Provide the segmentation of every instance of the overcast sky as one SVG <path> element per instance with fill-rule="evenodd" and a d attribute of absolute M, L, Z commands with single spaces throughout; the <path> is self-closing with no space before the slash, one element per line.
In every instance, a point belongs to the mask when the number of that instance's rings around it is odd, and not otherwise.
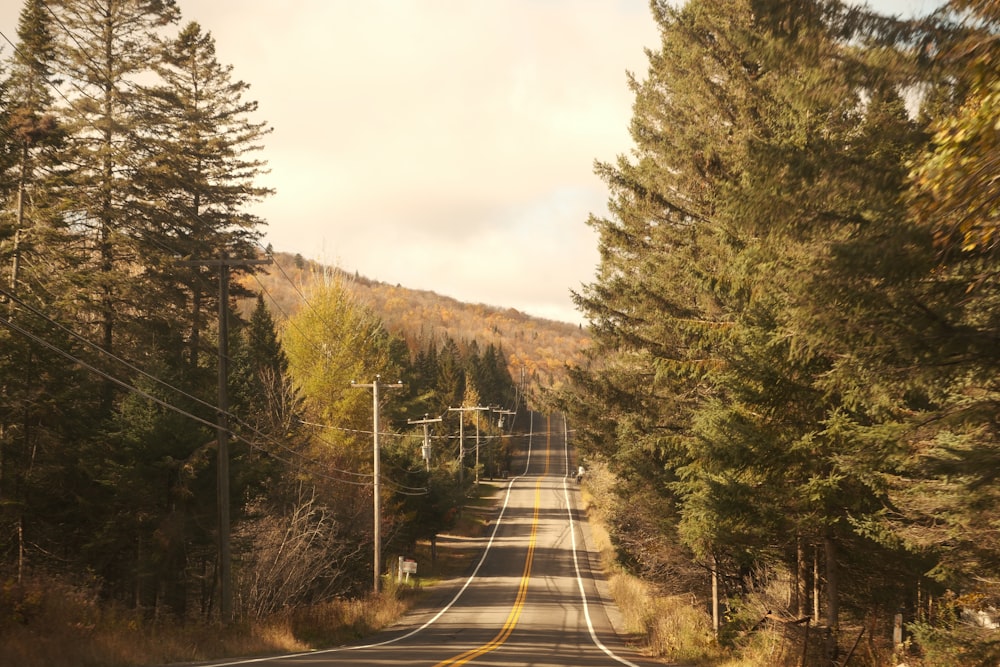
<path fill-rule="evenodd" d="M 585 223 L 590 214 L 604 215 L 608 192 L 593 172 L 593 160 L 609 161 L 631 149 L 628 127 L 633 97 L 627 87 L 626 70 L 643 77 L 647 63 L 643 49 L 659 43 L 646 0 L 219 0 L 178 0 L 184 23 L 195 20 L 214 35 L 219 62 L 234 65 L 233 77 L 251 84 L 247 97 L 260 103 L 255 119 L 274 126 L 262 155 L 272 172 L 260 182 L 277 192 L 256 210 L 267 222 L 266 239 L 278 251 L 295 253 L 382 281 L 435 292 L 469 302 L 515 308 L 533 315 L 571 322 L 583 321 L 571 303 L 570 292 L 593 280 L 598 259 L 596 237 Z M 935 0 L 877 0 L 870 4 L 884 12 L 909 14 L 937 7 Z M 20 1 L 0 0 L 0 30 L 14 40 Z"/>

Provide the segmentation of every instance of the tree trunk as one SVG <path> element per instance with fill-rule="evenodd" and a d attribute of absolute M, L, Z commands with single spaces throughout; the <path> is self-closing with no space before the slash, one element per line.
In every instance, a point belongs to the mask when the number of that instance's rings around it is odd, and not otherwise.
<path fill-rule="evenodd" d="M 808 602 L 808 569 L 807 558 L 804 541 L 802 537 L 798 535 L 796 543 L 796 565 L 795 594 L 796 614 L 797 618 L 804 618 L 807 614 Z"/>
<path fill-rule="evenodd" d="M 826 619 L 828 628 L 827 649 L 827 654 L 832 660 L 837 658 L 837 640 L 839 628 L 839 593 L 838 589 L 839 579 L 837 561 L 836 544 L 828 528 L 824 538 L 824 553 L 826 565 L 827 601 L 827 614 Z"/>
<path fill-rule="evenodd" d="M 714 554 L 712 557 L 711 577 L 712 597 L 712 613 L 713 629 L 715 637 L 718 637 L 720 625 L 718 575 L 718 561 Z"/>
<path fill-rule="evenodd" d="M 199 353 L 201 324 L 201 289 L 192 283 L 192 326 L 190 340 L 189 362 L 192 370 L 197 370 L 199 361 L 198 357 Z"/>
<path fill-rule="evenodd" d="M 818 626 L 820 621 L 820 606 L 821 596 L 820 583 L 821 579 L 820 574 L 820 563 L 819 546 L 814 546 L 813 575 L 813 623 Z"/>

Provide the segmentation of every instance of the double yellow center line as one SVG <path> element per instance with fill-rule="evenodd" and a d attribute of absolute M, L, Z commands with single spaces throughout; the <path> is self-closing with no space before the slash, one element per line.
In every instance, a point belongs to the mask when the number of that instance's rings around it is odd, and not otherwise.
<path fill-rule="evenodd" d="M 456 666 L 463 665 L 478 657 L 495 650 L 504 644 L 513 632 L 523 610 L 528 590 L 537 538 L 538 519 L 539 515 L 542 483 L 549 470 L 549 457 L 551 438 L 550 418 L 547 417 L 545 463 L 543 475 L 539 479 L 535 487 L 534 510 L 527 554 L 523 571 L 516 599 L 504 624 L 496 636 L 487 643 L 441 662 L 437 663 L 434 667 Z"/>

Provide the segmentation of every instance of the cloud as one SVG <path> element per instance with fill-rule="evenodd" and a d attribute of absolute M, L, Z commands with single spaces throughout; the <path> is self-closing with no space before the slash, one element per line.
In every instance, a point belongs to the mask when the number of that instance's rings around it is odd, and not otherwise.
<path fill-rule="evenodd" d="M 215 37 L 219 61 L 233 66 L 233 76 L 250 84 L 248 98 L 260 102 L 257 118 L 273 125 L 262 155 L 272 170 L 260 183 L 278 191 L 255 210 L 268 221 L 267 239 L 276 249 L 336 263 L 376 279 L 559 319 L 578 321 L 568 293 L 594 278 L 598 242 L 586 221 L 590 213 L 604 215 L 607 189 L 591 172 L 594 159 L 609 161 L 632 148 L 628 133 L 633 97 L 626 84 L 626 69 L 642 77 L 648 67 L 643 48 L 658 46 L 657 29 L 644 0 L 286 0 L 178 0 L 185 21 L 196 21 Z M 875 0 L 872 5 L 885 12 L 931 11 L 940 0 Z M 14 39 L 20 2 L 0 6 L 0 26 Z"/>
<path fill-rule="evenodd" d="M 656 40 L 656 30 L 644 0 L 507 0 L 498 3 L 457 0 L 292 1 L 278 5 L 260 0 L 216 1 L 207 5 L 181 0 L 182 11 L 215 35 L 220 60 L 234 64 L 234 75 L 251 84 L 250 97 L 260 102 L 260 117 L 275 126 L 264 153 L 272 171 L 266 182 L 278 192 L 258 210 L 269 222 L 268 239 L 276 248 L 320 259 L 318 253 L 331 253 L 339 264 L 373 278 L 561 319 L 577 320 L 568 292 L 594 276 L 596 240 L 585 222 L 590 212 L 603 210 L 607 190 L 591 171 L 594 158 L 606 160 L 629 150 L 628 126 L 632 96 L 626 85 L 626 69 L 645 71 L 643 48 Z"/>
<path fill-rule="evenodd" d="M 254 119 L 274 126 L 259 156 L 268 161 L 270 173 L 259 182 L 277 193 L 253 210 L 267 220 L 266 239 L 277 249 L 340 264 L 370 277 L 461 298 L 576 322 L 568 291 L 591 279 L 597 261 L 596 240 L 585 222 L 592 211 L 603 212 L 607 189 L 592 173 L 593 162 L 628 152 L 632 96 L 626 84 L 626 70 L 645 72 L 644 47 L 656 44 L 657 30 L 644 0 L 286 0 L 178 0 L 184 22 L 195 21 L 215 37 L 218 61 L 233 66 L 233 77 L 251 85 L 246 98 L 260 103 Z M 5 34 L 14 38 L 19 2 L 0 7 Z"/>

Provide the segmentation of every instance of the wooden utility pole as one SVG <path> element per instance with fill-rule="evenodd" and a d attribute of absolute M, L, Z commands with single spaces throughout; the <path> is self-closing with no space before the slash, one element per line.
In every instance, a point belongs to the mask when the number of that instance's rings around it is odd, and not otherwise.
<path fill-rule="evenodd" d="M 228 258 L 224 251 L 221 258 L 208 260 L 192 260 L 176 262 L 180 266 L 207 266 L 219 268 L 218 345 L 218 382 L 217 435 L 218 439 L 217 458 L 217 484 L 218 546 L 220 592 L 220 616 L 223 623 L 230 623 L 233 619 L 233 602 L 230 533 L 230 485 L 228 439 L 229 432 L 228 419 L 229 408 L 228 389 L 228 327 L 229 271 L 232 266 L 246 267 L 273 263 L 271 259 L 244 259 Z"/>
<path fill-rule="evenodd" d="M 449 407 L 448 411 L 460 412 L 460 442 L 459 465 L 459 478 L 460 486 L 464 480 L 464 412 L 473 411 L 477 411 L 476 422 L 476 455 L 477 459 L 476 466 L 476 482 L 478 483 L 479 432 L 478 411 L 488 410 L 490 408 L 479 406 L 462 407 L 454 408 Z"/>
<path fill-rule="evenodd" d="M 360 384 L 352 381 L 351 386 L 355 388 L 370 388 L 373 392 L 373 486 L 374 524 L 373 528 L 374 554 L 373 575 L 374 573 L 373 589 L 376 594 L 380 591 L 381 573 L 381 513 L 380 490 L 380 453 L 379 430 L 379 388 L 400 388 L 404 385 L 400 382 L 387 384 L 381 382 L 380 375 L 376 375 L 374 382 L 369 384 Z"/>
<path fill-rule="evenodd" d="M 490 447 L 490 473 L 489 477 L 491 481 L 497 474 L 496 455 L 496 444 Z M 501 409 L 497 411 L 500 415 L 497 427 L 503 437 L 504 419 L 507 416 L 516 416 L 517 412 L 514 410 Z M 514 422 L 512 419 L 510 431 L 513 431 Z"/>

